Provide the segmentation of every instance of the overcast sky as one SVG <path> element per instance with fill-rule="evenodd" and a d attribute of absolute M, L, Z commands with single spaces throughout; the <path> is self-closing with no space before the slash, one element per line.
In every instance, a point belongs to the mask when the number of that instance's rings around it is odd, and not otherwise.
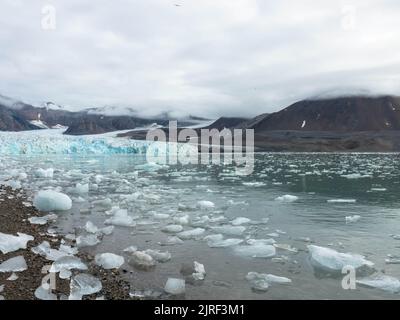
<path fill-rule="evenodd" d="M 323 1 L 317 0 L 70 0 L 0 0 L 0 94 L 18 98 L 31 103 L 50 101 L 76 108 L 110 105 L 131 106 L 146 114 L 156 114 L 162 111 L 171 111 L 178 115 L 189 114 L 213 117 L 221 115 L 234 116 L 251 116 L 266 112 L 276 111 L 297 100 L 318 95 L 365 92 L 400 94 L 400 0 Z M 55 30 L 48 28 L 52 26 L 47 5 L 52 5 L 56 10 Z"/>

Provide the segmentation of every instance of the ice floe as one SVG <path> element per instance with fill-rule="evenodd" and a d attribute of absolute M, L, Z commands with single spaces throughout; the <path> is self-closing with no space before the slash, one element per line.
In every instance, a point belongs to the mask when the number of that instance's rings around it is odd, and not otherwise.
<path fill-rule="evenodd" d="M 200 228 L 194 228 L 196 229 L 192 229 L 184 231 L 177 233 L 177 236 L 182 239 L 184 240 L 193 239 L 199 237 L 204 234 L 205 230 L 206 229 Z"/>
<path fill-rule="evenodd" d="M 254 272 L 249 272 L 246 276 L 246 280 L 248 280 L 254 290 L 259 291 L 267 291 L 270 285 L 273 284 L 289 284 L 293 281 L 290 279 L 285 277 L 277 276 L 271 274 L 267 274 Z"/>

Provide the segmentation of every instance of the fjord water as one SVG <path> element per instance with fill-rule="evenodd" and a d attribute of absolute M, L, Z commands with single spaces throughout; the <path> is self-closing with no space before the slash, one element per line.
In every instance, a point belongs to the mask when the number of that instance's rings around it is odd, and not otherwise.
<path fill-rule="evenodd" d="M 133 289 L 162 291 L 168 277 L 181 278 L 181 264 L 197 261 L 205 265 L 207 274 L 204 282 L 193 285 L 187 284 L 185 297 L 189 299 L 371 299 L 382 298 L 397 299 L 398 295 L 359 286 L 354 290 L 342 290 L 341 279 L 315 276 L 306 247 L 310 243 L 344 252 L 360 253 L 374 263 L 377 271 L 400 279 L 400 264 L 384 264 L 388 254 L 400 256 L 400 241 L 390 236 L 400 234 L 400 177 L 399 154 L 361 154 L 263 153 L 255 155 L 255 170 L 251 176 L 236 176 L 234 166 L 158 166 L 146 163 L 142 155 L 80 156 L 60 156 L 10 157 L 2 161 L 3 172 L 17 167 L 29 174 L 22 186 L 34 194 L 37 190 L 49 187 L 61 187 L 62 191 L 73 196 L 74 205 L 70 211 L 58 213 L 59 218 L 54 226 L 62 234 L 84 234 L 85 223 L 89 220 L 101 228 L 108 217 L 105 209 L 94 206 L 92 201 L 110 198 L 114 206 L 127 209 L 137 223 L 136 227 L 116 227 L 112 235 L 104 237 L 98 246 L 83 249 L 93 254 L 110 252 L 129 257 L 123 250 L 133 244 L 141 250 L 150 249 L 168 250 L 173 257 L 169 262 L 159 264 L 151 271 L 140 271 L 125 263 L 125 276 L 131 283 Z M 186 240 L 181 245 L 159 246 L 170 235 L 161 231 L 163 226 L 173 223 L 173 219 L 186 214 L 206 231 L 203 236 L 213 234 L 212 227 L 228 223 L 238 216 L 251 219 L 252 223 L 243 225 L 247 228 L 242 235 L 225 237 L 247 239 L 267 239 L 273 237 L 278 244 L 286 244 L 299 250 L 295 252 L 277 248 L 276 256 L 281 260 L 238 256 L 232 247 L 210 248 L 202 238 Z M 288 285 L 271 285 L 266 293 L 254 292 L 245 277 L 251 271 L 287 277 L 293 281 Z M 95 175 L 101 175 L 97 190 L 91 189 L 88 194 L 73 195 L 71 188 L 77 183 L 94 183 Z M 39 168 L 54 168 L 54 179 L 35 178 L 31 172 Z M 215 202 L 215 208 L 201 208 L 196 205 L 201 200 Z M 284 195 L 298 196 L 294 202 L 277 201 L 276 198 Z M 345 216 L 361 215 L 361 219 L 353 223 L 346 223 Z M 136 195 L 134 201 L 125 201 L 125 195 Z M 354 200 L 356 201 L 329 202 L 336 199 Z M 156 214 L 168 214 L 163 220 Z M 206 221 L 200 217 L 207 216 L 212 219 Z M 184 225 L 185 230 L 193 227 Z"/>

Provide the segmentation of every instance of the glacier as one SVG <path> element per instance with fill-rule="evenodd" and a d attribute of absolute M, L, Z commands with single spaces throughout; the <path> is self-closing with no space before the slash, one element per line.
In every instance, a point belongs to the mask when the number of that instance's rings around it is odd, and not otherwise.
<path fill-rule="evenodd" d="M 133 140 L 126 138 L 116 138 L 117 132 L 105 134 L 78 136 L 73 136 L 63 135 L 64 129 L 45 129 L 41 130 L 16 132 L 0 132 L 0 153 L 2 156 L 7 155 L 32 155 L 55 154 L 144 154 L 147 150 L 148 146 L 151 142 Z"/>

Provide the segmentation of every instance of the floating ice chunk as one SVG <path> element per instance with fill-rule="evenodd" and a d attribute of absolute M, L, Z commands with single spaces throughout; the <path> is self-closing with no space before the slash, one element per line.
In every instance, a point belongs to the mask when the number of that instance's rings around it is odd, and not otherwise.
<path fill-rule="evenodd" d="M 340 176 L 348 179 L 355 179 L 366 178 L 370 178 L 373 176 L 369 174 L 367 174 L 363 175 L 359 173 L 353 173 L 349 174 L 343 175 Z"/>
<path fill-rule="evenodd" d="M 16 233 L 19 235 L 17 236 L 10 235 L 8 234 L 0 233 L 0 251 L 4 254 L 15 251 L 21 249 L 26 249 L 27 247 L 27 242 L 34 240 L 32 236 L 21 233 Z"/>
<path fill-rule="evenodd" d="M 356 203 L 356 199 L 330 199 L 326 201 L 329 203 Z"/>
<path fill-rule="evenodd" d="M 38 210 L 43 211 L 64 211 L 72 209 L 72 200 L 65 194 L 50 190 L 44 190 L 46 191 L 41 191 L 34 197 L 33 204 Z"/>
<path fill-rule="evenodd" d="M 211 229 L 213 232 L 220 233 L 228 235 L 234 235 L 239 236 L 237 235 L 242 235 L 243 233 L 246 229 L 246 227 L 242 226 L 237 226 L 223 225 L 225 226 L 212 227 Z"/>
<path fill-rule="evenodd" d="M 91 275 L 87 274 L 79 274 L 74 277 L 70 283 L 70 293 L 69 300 L 79 300 L 83 298 L 81 296 L 94 294 L 102 290 L 102 285 L 100 280 Z"/>
<path fill-rule="evenodd" d="M 371 188 L 371 190 L 369 191 L 374 192 L 384 192 L 388 190 L 385 188 Z"/>
<path fill-rule="evenodd" d="M 284 277 L 277 276 L 270 274 L 266 274 L 254 272 L 249 272 L 246 276 L 246 280 L 248 280 L 252 286 L 253 290 L 265 291 L 267 290 L 270 284 L 288 284 L 292 282 L 291 279 Z"/>
<path fill-rule="evenodd" d="M 132 253 L 137 251 L 139 249 L 135 246 L 131 246 L 126 248 L 122 251 L 129 253 Z"/>
<path fill-rule="evenodd" d="M 153 299 L 158 299 L 162 294 L 162 292 L 149 289 L 150 290 L 135 290 L 130 292 L 129 295 L 131 298 L 136 299 L 144 299 L 148 298 Z"/>
<path fill-rule="evenodd" d="M 101 242 L 98 238 L 97 235 L 88 235 L 84 236 L 78 236 L 76 239 L 76 243 L 79 248 L 91 246 L 94 246 Z"/>
<path fill-rule="evenodd" d="M 233 248 L 234 252 L 239 255 L 246 257 L 259 258 L 270 258 L 276 255 L 276 248 L 272 245 L 267 245 L 263 244 L 259 243 L 261 244 L 256 244 L 244 246 L 237 246 Z"/>
<path fill-rule="evenodd" d="M 52 272 L 57 273 L 62 271 L 63 270 L 87 270 L 88 268 L 85 263 L 82 262 L 80 258 L 72 256 L 64 256 L 54 261 L 49 271 L 50 272 Z"/>
<path fill-rule="evenodd" d="M 245 242 L 250 245 L 260 245 L 258 244 L 267 245 L 272 245 L 276 243 L 276 241 L 274 239 L 270 238 L 268 239 L 249 239 Z"/>
<path fill-rule="evenodd" d="M 197 206 L 201 209 L 211 209 L 215 208 L 215 204 L 214 203 L 210 201 L 202 200 L 197 202 Z"/>
<path fill-rule="evenodd" d="M 157 250 L 148 249 L 143 252 L 149 255 L 155 260 L 162 263 L 169 261 L 171 259 L 171 255 L 168 251 L 164 252 Z"/>
<path fill-rule="evenodd" d="M 92 205 L 93 207 L 110 208 L 112 207 L 112 200 L 108 198 L 105 199 L 92 201 Z"/>
<path fill-rule="evenodd" d="M 42 300 L 57 300 L 57 296 L 51 292 L 51 290 L 47 288 L 44 288 L 43 285 L 41 285 L 35 290 L 34 294 L 37 299 Z"/>
<path fill-rule="evenodd" d="M 351 223 L 357 222 L 357 221 L 361 219 L 361 216 L 359 215 L 355 215 L 351 216 L 346 216 L 345 218 L 346 224 Z"/>
<path fill-rule="evenodd" d="M 356 283 L 369 287 L 374 288 L 393 293 L 399 293 L 400 291 L 400 283 L 399 279 L 390 276 L 384 275 L 378 274 L 380 275 L 375 275 L 357 280 L 356 279 Z"/>
<path fill-rule="evenodd" d="M 124 227 L 134 227 L 137 225 L 136 224 L 134 220 L 130 215 L 129 217 L 127 210 L 123 209 L 119 209 L 114 215 L 114 216 L 108 219 L 104 222 L 107 225 L 112 225 Z"/>
<path fill-rule="evenodd" d="M 179 238 L 175 236 L 170 236 L 172 237 L 168 237 L 166 241 L 157 243 L 162 246 L 166 246 L 179 245 L 184 243 L 184 241 Z"/>
<path fill-rule="evenodd" d="M 113 232 L 114 228 L 113 226 L 109 226 L 104 228 L 99 228 L 90 221 L 87 221 L 86 225 L 85 226 L 85 230 L 89 233 L 101 235 L 109 235 Z"/>
<path fill-rule="evenodd" d="M 206 273 L 204 265 L 196 261 L 194 261 L 194 271 L 192 274 L 194 280 L 204 280 Z"/>
<path fill-rule="evenodd" d="M 148 270 L 154 267 L 156 263 L 152 256 L 142 251 L 136 251 L 132 253 L 132 257 L 129 260 L 129 264 L 130 264 L 139 269 L 146 270 Z"/>
<path fill-rule="evenodd" d="M 314 268 L 318 271 L 322 271 L 334 273 L 341 273 L 342 269 L 346 266 L 350 266 L 356 269 L 363 267 L 368 268 L 372 268 L 374 264 L 370 261 L 366 260 L 364 256 L 358 254 L 348 253 L 340 253 L 332 249 L 313 245 L 308 245 L 307 247 L 311 256 L 311 263 Z"/>
<path fill-rule="evenodd" d="M 39 168 L 34 173 L 36 177 L 43 178 L 53 178 L 54 173 L 54 169 L 50 168 L 49 169 L 45 169 Z"/>
<path fill-rule="evenodd" d="M 293 202 L 298 200 L 298 197 L 297 196 L 289 195 L 285 195 L 278 197 L 275 199 L 276 201 L 285 202 Z"/>
<path fill-rule="evenodd" d="M 288 244 L 274 244 L 275 247 L 279 249 L 288 251 L 296 253 L 298 252 L 298 249 L 293 247 Z"/>
<path fill-rule="evenodd" d="M 242 183 L 244 186 L 259 187 L 267 185 L 263 182 L 242 182 Z"/>
<path fill-rule="evenodd" d="M 181 279 L 172 278 L 168 278 L 168 279 L 164 288 L 165 292 L 174 295 L 180 295 L 185 293 L 185 280 Z"/>
<path fill-rule="evenodd" d="M 117 269 L 121 267 L 124 263 L 125 262 L 124 257 L 111 253 L 103 253 L 101 254 L 97 254 L 95 257 L 95 261 L 98 266 L 100 266 L 105 269 Z"/>
<path fill-rule="evenodd" d="M 183 231 L 183 229 L 182 225 L 178 225 L 174 224 L 173 225 L 169 225 L 165 226 L 160 230 L 167 233 L 177 233 Z"/>
<path fill-rule="evenodd" d="M 74 192 L 77 194 L 84 195 L 82 194 L 87 194 L 89 191 L 89 184 L 83 184 L 77 183 L 75 187 Z"/>
<path fill-rule="evenodd" d="M 45 216 L 39 217 L 32 217 L 28 218 L 28 221 L 32 224 L 43 225 L 47 224 L 49 220 L 53 220 L 52 221 L 57 219 L 57 215 L 53 214 L 50 214 Z"/>
<path fill-rule="evenodd" d="M 188 215 L 183 215 L 185 216 L 174 217 L 174 223 L 181 225 L 189 225 L 190 221 L 190 219 Z"/>
<path fill-rule="evenodd" d="M 208 246 L 212 248 L 220 248 L 233 246 L 238 245 L 244 241 L 241 239 L 233 239 L 235 238 L 227 239 L 217 239 L 213 238 L 215 239 L 209 239 L 207 242 Z"/>
<path fill-rule="evenodd" d="M 247 224 L 251 222 L 251 220 L 245 217 L 238 217 L 231 221 L 231 224 L 234 226 L 239 226 L 243 224 Z"/>
<path fill-rule="evenodd" d="M 161 213 L 155 213 L 154 212 L 153 217 L 158 220 L 162 220 L 169 219 L 170 217 L 170 215 L 169 214 Z"/>
<path fill-rule="evenodd" d="M 205 230 L 206 229 L 200 228 L 194 228 L 196 229 L 192 229 L 180 232 L 176 235 L 180 238 L 185 240 L 190 239 L 196 238 L 204 234 Z"/>
<path fill-rule="evenodd" d="M 25 260 L 23 256 L 18 256 L 9 259 L 0 264 L 0 272 L 21 272 L 27 270 L 27 268 L 28 268 Z"/>

